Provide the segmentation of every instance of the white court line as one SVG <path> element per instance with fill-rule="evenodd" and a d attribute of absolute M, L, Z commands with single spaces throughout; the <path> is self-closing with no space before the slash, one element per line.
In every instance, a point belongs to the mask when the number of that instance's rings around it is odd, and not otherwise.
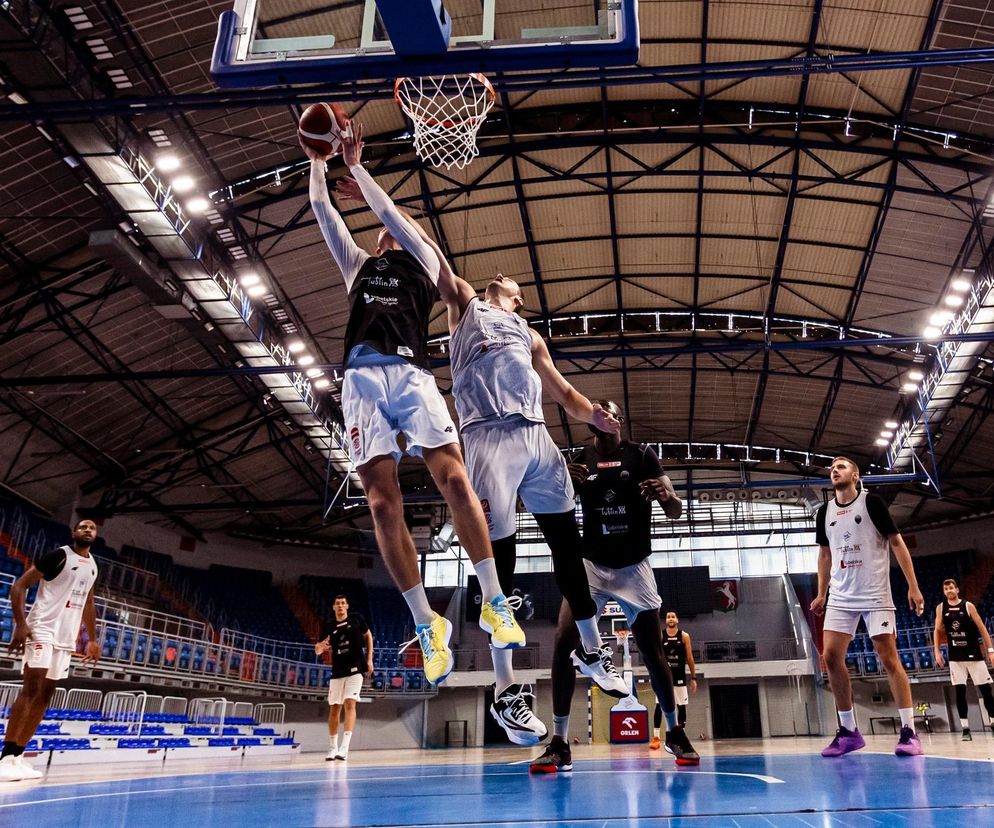
<path fill-rule="evenodd" d="M 27 806 L 87 799 L 114 798 L 132 796 L 145 796 L 166 793 L 232 789 L 251 787 L 282 787 L 296 785 L 313 785 L 321 780 L 310 779 L 297 781 L 285 780 L 269 782 L 243 783 L 224 785 L 208 785 L 159 788 L 140 791 L 112 791 L 90 794 L 79 794 L 68 796 L 8 803 L 0 803 L 0 809 L 11 809 Z M 755 774 L 724 772 L 692 771 L 668 771 L 657 769 L 644 769 L 622 770 L 613 768 L 600 770 L 575 771 L 571 774 L 610 774 L 616 777 L 619 772 L 630 774 L 653 774 L 666 773 L 684 775 L 704 775 L 752 778 L 770 784 L 781 784 L 785 781 L 774 777 Z M 417 773 L 406 776 L 379 776 L 362 779 L 352 778 L 352 782 L 376 781 L 401 781 L 413 779 L 448 778 L 452 780 L 453 774 L 432 774 Z M 340 781 L 348 781 L 348 777 L 342 775 Z M 490 773 L 490 776 L 511 775 Z"/>

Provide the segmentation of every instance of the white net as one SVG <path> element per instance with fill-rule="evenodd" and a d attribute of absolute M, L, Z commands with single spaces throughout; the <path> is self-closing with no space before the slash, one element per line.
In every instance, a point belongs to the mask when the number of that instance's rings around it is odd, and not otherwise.
<path fill-rule="evenodd" d="M 395 86 L 395 99 L 413 122 L 415 151 L 421 159 L 436 167 L 463 168 L 479 154 L 476 140 L 478 132 L 495 101 L 495 92 L 489 81 L 480 73 L 464 76 L 447 75 L 438 77 L 398 77 Z"/>

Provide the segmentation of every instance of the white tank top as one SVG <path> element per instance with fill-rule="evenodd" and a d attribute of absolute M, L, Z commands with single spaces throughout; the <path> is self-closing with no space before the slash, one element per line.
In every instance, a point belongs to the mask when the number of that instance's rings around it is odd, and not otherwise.
<path fill-rule="evenodd" d="M 862 491 L 855 500 L 845 506 L 840 506 L 834 498 L 826 503 L 825 530 L 832 556 L 832 564 L 828 606 L 850 610 L 894 609 L 890 583 L 890 549 L 888 539 L 877 530 L 866 506 L 867 491 Z"/>
<path fill-rule="evenodd" d="M 97 576 L 97 567 L 94 558 L 80 556 L 68 545 L 60 548 L 65 552 L 66 560 L 61 572 L 50 580 L 43 579 L 39 585 L 36 599 L 26 619 L 32 632 L 32 641 L 36 643 L 48 643 L 58 649 L 75 650 L 81 624 L 84 605 Z"/>
<path fill-rule="evenodd" d="M 474 297 L 468 304 L 450 342 L 454 400 L 462 431 L 476 423 L 519 416 L 531 422 L 544 423 L 541 379 L 532 366 L 532 337 L 527 322 L 515 313 L 504 311 Z"/>

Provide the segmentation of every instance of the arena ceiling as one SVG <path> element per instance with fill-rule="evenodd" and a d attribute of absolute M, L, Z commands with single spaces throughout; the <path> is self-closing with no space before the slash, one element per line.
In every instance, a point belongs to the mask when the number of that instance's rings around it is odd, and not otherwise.
<path fill-rule="evenodd" d="M 338 99 L 367 128 L 367 166 L 401 205 L 425 219 L 462 276 L 481 288 L 498 270 L 522 283 L 528 319 L 546 336 L 561 371 L 585 394 L 622 403 L 634 439 L 670 444 L 668 464 L 679 481 L 745 480 L 768 473 L 823 474 L 821 455 L 844 453 L 885 466 L 886 450 L 874 443 L 886 421 L 914 418 L 918 395 L 901 390 L 911 371 L 932 372 L 938 352 L 921 334 L 959 277 L 989 274 L 990 230 L 985 213 L 992 195 L 994 15 L 985 0 L 641 1 L 641 67 L 604 73 L 603 83 L 571 82 L 567 72 L 516 84 L 514 75 L 496 77 L 498 103 L 480 133 L 480 157 L 463 171 L 426 169 L 412 154 L 407 126 L 386 84 L 219 92 L 208 74 L 217 17 L 229 2 L 12 1 L 0 9 L 3 205 L 0 211 L 0 480 L 5 488 L 57 512 L 70 502 L 108 514 L 132 513 L 194 533 L 227 530 L 265 537 L 352 538 L 363 511 L 334 509 L 322 529 L 323 507 L 342 479 L 266 386 L 219 336 L 165 311 L 139 279 L 91 243 L 91 232 L 121 229 L 160 278 L 170 270 L 106 184 L 78 159 L 80 123 L 91 124 L 112 147 L 137 146 L 148 159 L 168 143 L 213 207 L 187 229 L 232 276 L 251 265 L 270 291 L 255 311 L 273 332 L 299 334 L 330 374 L 341 362 L 347 297 L 308 206 L 306 168 L 295 138 L 296 119 L 307 100 Z M 986 327 L 947 408 L 930 423 L 943 498 L 917 482 L 888 489 L 905 523 L 916 524 L 985 512 L 994 506 L 994 350 Z M 583 441 L 588 433 L 550 404 L 546 413 L 553 436 L 562 445 Z M 374 245 L 376 223 L 366 211 L 341 204 L 360 246 Z M 442 312 L 432 323 L 439 384 L 450 387 Z M 315 12 L 312 0 L 280 3 L 297 23 Z M 335 384 L 317 402 L 323 417 L 338 417 Z M 420 470 L 404 466 L 407 491 L 426 494 Z"/>

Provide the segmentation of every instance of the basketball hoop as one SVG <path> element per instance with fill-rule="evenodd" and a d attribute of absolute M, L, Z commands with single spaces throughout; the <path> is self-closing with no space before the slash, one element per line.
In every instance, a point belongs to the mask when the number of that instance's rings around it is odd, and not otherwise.
<path fill-rule="evenodd" d="M 395 99 L 414 124 L 414 149 L 420 158 L 433 166 L 462 169 L 479 154 L 476 141 L 478 132 L 496 99 L 495 91 L 487 78 L 478 72 L 466 76 L 446 75 L 438 77 L 400 77 L 395 82 Z"/>

